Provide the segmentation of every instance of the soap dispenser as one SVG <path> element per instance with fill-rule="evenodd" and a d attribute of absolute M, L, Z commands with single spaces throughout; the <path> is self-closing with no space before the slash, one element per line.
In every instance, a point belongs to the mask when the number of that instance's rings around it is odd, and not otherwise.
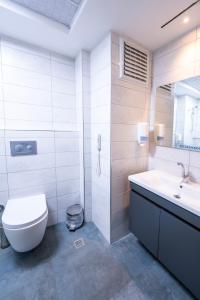
<path fill-rule="evenodd" d="M 149 138 L 149 126 L 147 122 L 141 122 L 137 124 L 137 136 L 138 144 L 141 146 L 143 146 L 148 142 Z"/>

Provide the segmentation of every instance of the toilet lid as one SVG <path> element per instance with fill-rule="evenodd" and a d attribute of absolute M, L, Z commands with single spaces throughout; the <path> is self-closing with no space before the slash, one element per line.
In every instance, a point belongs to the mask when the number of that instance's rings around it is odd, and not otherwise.
<path fill-rule="evenodd" d="M 37 222 L 38 221 L 47 213 L 47 208 L 45 195 L 43 194 L 29 197 L 8 200 L 4 212 L 2 216 L 2 221 L 3 225 L 7 228 L 14 229 L 25 227 Z"/>

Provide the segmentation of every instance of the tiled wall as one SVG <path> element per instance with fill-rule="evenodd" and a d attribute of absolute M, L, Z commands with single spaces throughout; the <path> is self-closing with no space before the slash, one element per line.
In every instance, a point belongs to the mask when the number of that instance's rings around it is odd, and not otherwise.
<path fill-rule="evenodd" d="M 42 131 L 0 130 L 1 137 L 0 176 L 1 177 L 0 186 L 0 203 L 5 204 L 8 198 L 14 198 L 24 196 L 28 196 L 40 193 L 46 193 L 49 210 L 49 224 L 53 224 L 65 220 L 65 211 L 67 206 L 78 201 L 79 203 L 79 151 L 78 140 L 78 132 Z M 10 156 L 9 140 L 37 140 L 38 154 L 33 156 L 13 157 Z"/>
<path fill-rule="evenodd" d="M 110 124 L 111 102 L 111 36 L 110 34 L 91 52 L 91 127 L 92 137 L 91 141 L 92 159 L 92 218 L 94 222 L 99 228 L 107 240 L 110 242 L 110 169 Z M 96 173 L 97 161 L 97 135 L 100 134 L 102 143 L 101 158 L 101 175 L 99 178 Z"/>
<path fill-rule="evenodd" d="M 25 130 L 76 130 L 76 114 L 74 61 L 48 52 L 44 50 L 39 49 L 6 39 L 0 39 L 1 53 L 1 70 L 0 74 L 1 92 L 1 99 L 3 99 L 1 114 L 1 128 L 6 129 Z M 2 118 L 4 115 L 4 121 Z"/>
<path fill-rule="evenodd" d="M 200 75 L 200 28 L 197 28 L 163 48 L 158 50 L 154 55 L 153 64 L 153 91 L 152 89 L 151 124 L 153 130 L 153 124 L 155 107 L 156 91 L 157 86 L 173 82 Z M 200 153 L 161 147 L 154 148 L 154 144 L 151 147 L 150 161 L 149 168 L 155 168 L 167 171 L 174 174 L 181 176 L 181 169 L 177 165 L 177 161 L 182 161 L 189 169 L 191 175 L 195 181 L 200 182 Z"/>
<path fill-rule="evenodd" d="M 85 217 L 87 221 L 91 221 L 92 217 L 92 207 L 91 184 L 91 114 L 90 91 L 90 57 L 89 53 L 85 51 L 81 51 L 77 57 L 75 65 L 76 75 L 76 92 L 77 114 L 77 124 L 80 135 L 79 141 L 80 157 L 80 179 L 81 202 L 85 209 Z"/>
<path fill-rule="evenodd" d="M 65 209 L 70 204 L 79 201 L 80 188 L 79 179 L 80 175 L 79 162 L 79 135 L 77 131 L 75 89 L 75 73 L 73 60 L 50 53 L 44 50 L 39 49 L 10 40 L 6 39 L 1 39 L 0 44 L 1 69 L 0 76 L 0 125 L 1 129 L 0 152 L 0 203 L 4 203 L 10 198 L 36 194 L 44 192 L 47 196 L 49 211 L 49 225 L 65 219 Z M 38 145 L 38 155 L 32 156 L 10 157 L 9 140 L 36 140 Z"/>
<path fill-rule="evenodd" d="M 136 128 L 138 122 L 147 122 L 149 117 L 150 89 L 136 83 L 130 80 L 126 81 L 119 78 L 119 36 L 112 34 L 112 69 L 111 112 L 111 161 L 112 173 L 111 224 L 111 240 L 114 241 L 125 235 L 128 231 L 128 226 L 129 186 L 128 175 L 147 170 L 148 162 L 148 145 L 143 147 L 139 146 L 137 142 L 137 133 Z"/>

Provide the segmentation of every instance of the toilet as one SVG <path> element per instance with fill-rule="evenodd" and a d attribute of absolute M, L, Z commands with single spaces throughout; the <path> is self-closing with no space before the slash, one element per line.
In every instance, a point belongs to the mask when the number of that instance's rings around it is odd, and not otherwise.
<path fill-rule="evenodd" d="M 4 212 L 2 216 L 2 222 L 5 234 L 13 249 L 19 252 L 24 252 L 29 251 L 35 248 L 42 241 L 45 231 L 47 225 L 48 215 L 48 211 L 45 194 L 40 194 L 34 196 L 22 198 L 12 199 L 8 200 Z"/>

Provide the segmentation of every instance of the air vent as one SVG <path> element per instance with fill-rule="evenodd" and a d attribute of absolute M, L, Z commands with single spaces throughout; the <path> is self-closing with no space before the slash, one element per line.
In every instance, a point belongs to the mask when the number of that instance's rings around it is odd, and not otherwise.
<path fill-rule="evenodd" d="M 173 91 L 172 90 L 172 84 L 170 84 L 166 85 L 160 86 L 160 88 L 169 92 Z"/>
<path fill-rule="evenodd" d="M 121 64 L 120 77 L 123 79 L 130 79 L 141 83 L 142 84 L 147 86 L 149 82 L 149 52 L 136 46 L 133 44 L 123 40 L 121 40 L 121 49 L 120 66 Z"/>

